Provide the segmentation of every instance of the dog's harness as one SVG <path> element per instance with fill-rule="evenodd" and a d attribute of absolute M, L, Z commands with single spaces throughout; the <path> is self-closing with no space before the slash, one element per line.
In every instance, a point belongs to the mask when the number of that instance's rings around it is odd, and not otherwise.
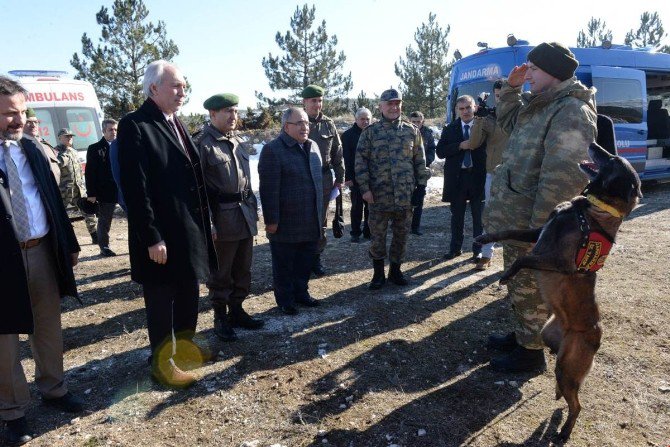
<path fill-rule="evenodd" d="M 599 270 L 604 264 L 611 249 L 614 241 L 608 234 L 597 230 L 592 230 L 584 213 L 580 210 L 577 214 L 581 233 L 582 233 L 580 250 L 578 250 L 575 262 L 577 269 L 580 273 L 595 272 Z M 621 217 L 621 214 L 614 208 L 608 205 L 591 195 L 585 196 L 591 203 L 616 217 Z"/>

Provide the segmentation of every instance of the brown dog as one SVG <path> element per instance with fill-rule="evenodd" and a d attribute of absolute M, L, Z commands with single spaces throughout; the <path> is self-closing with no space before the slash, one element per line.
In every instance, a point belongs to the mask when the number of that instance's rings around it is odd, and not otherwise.
<path fill-rule="evenodd" d="M 521 269 L 526 268 L 537 270 L 538 285 L 543 298 L 550 307 L 552 314 L 542 330 L 543 342 L 557 355 L 556 368 L 556 399 L 565 398 L 569 409 L 568 417 L 558 436 L 563 440 L 568 440 L 581 409 L 578 396 L 580 386 L 591 367 L 593 358 L 599 347 L 602 333 L 599 312 L 595 299 L 596 271 L 602 266 L 623 220 L 635 207 L 642 196 L 639 177 L 628 161 L 618 156 L 612 156 L 594 142 L 587 151 L 594 163 L 580 162 L 580 168 L 591 180 L 581 196 L 558 205 L 542 228 L 525 230 L 509 230 L 480 236 L 475 240 L 481 244 L 509 239 L 536 243 L 530 255 L 518 258 L 501 276 L 500 283 L 504 284 Z"/>

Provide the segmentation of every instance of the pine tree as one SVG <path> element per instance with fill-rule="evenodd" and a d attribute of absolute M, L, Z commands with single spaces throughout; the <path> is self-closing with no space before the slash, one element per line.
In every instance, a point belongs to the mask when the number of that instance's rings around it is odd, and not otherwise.
<path fill-rule="evenodd" d="M 612 31 L 606 28 L 606 23 L 593 17 L 588 22 L 586 31 L 580 31 L 577 40 L 577 47 L 583 48 L 599 46 L 606 40 L 611 42 L 613 38 Z"/>
<path fill-rule="evenodd" d="M 378 97 L 372 98 L 368 98 L 364 91 L 362 89 L 357 98 L 351 104 L 350 111 L 355 114 L 357 110 L 364 107 L 370 110 L 373 115 L 375 115 L 375 112 L 378 111 L 377 106 L 378 102 Z"/>
<path fill-rule="evenodd" d="M 318 84 L 326 89 L 327 100 L 326 105 L 343 101 L 346 105 L 346 97 L 352 88 L 351 73 L 345 76 L 342 72 L 346 57 L 343 51 L 337 53 L 336 47 L 338 42 L 336 35 L 329 37 L 326 31 L 326 23 L 324 19 L 314 30 L 315 22 L 315 6 L 309 8 L 306 3 L 302 8 L 298 6 L 290 21 L 291 30 L 284 35 L 277 31 L 275 39 L 284 56 L 273 56 L 270 52 L 267 58 L 263 58 L 262 65 L 272 90 L 289 90 L 293 101 L 297 100 L 302 89 L 309 84 Z M 267 99 L 259 96 L 259 100 L 267 101 Z"/>
<path fill-rule="evenodd" d="M 644 12 L 640 18 L 640 26 L 636 31 L 630 30 L 626 35 L 625 40 L 625 44 L 640 48 L 649 46 L 656 48 L 662 52 L 670 53 L 670 46 L 666 45 L 662 47 L 662 43 L 667 34 L 664 30 L 661 20 L 657 12 L 652 13 L 648 12 Z"/>
<path fill-rule="evenodd" d="M 416 110 L 422 111 L 427 118 L 431 118 L 444 115 L 445 111 L 445 103 L 448 90 L 449 75 L 452 64 L 446 61 L 449 48 L 448 36 L 450 29 L 448 24 L 443 30 L 437 22 L 435 14 L 430 13 L 428 23 L 423 23 L 414 34 L 416 49 L 411 46 L 406 48 L 406 59 L 400 58 L 399 62 L 395 64 L 395 73 L 402 81 L 401 89 L 403 94 L 403 109 L 408 112 Z"/>
<path fill-rule="evenodd" d="M 118 118 L 140 106 L 144 99 L 142 92 L 142 78 L 147 65 L 157 59 L 171 60 L 180 53 L 174 41 L 168 39 L 164 22 L 160 21 L 155 24 L 146 21 L 149 12 L 142 0 L 115 0 L 112 7 L 112 15 L 104 5 L 96 15 L 96 21 L 102 28 L 100 42 L 96 47 L 85 32 L 82 37 L 82 57 L 75 53 L 70 63 L 77 71 L 75 78 L 86 80 L 92 83 L 101 102 L 106 116 Z"/>

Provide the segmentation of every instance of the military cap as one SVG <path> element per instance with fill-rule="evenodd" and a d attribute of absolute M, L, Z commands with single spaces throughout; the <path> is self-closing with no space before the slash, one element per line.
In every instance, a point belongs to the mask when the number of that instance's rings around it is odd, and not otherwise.
<path fill-rule="evenodd" d="M 579 64 L 573 53 L 566 47 L 556 42 L 552 42 L 548 43 L 544 42 L 535 47 L 527 55 L 528 60 L 550 75 L 562 81 L 564 81 L 574 76 L 575 71 Z"/>
<path fill-rule="evenodd" d="M 219 110 L 224 108 L 238 105 L 239 101 L 238 96 L 230 93 L 224 93 L 222 94 L 215 94 L 203 102 L 203 107 L 208 110 Z"/>
<path fill-rule="evenodd" d="M 398 90 L 394 89 L 390 89 L 383 91 L 380 97 L 380 101 L 396 101 L 396 100 L 400 101 L 402 100 L 402 96 L 400 92 Z"/>
<path fill-rule="evenodd" d="M 318 97 L 323 97 L 325 92 L 324 88 L 317 85 L 312 84 L 307 86 L 302 90 L 301 95 L 303 99 L 306 99 Z"/>
<path fill-rule="evenodd" d="M 29 108 L 26 111 L 26 118 L 36 118 L 36 114 L 34 110 L 35 109 Z"/>
<path fill-rule="evenodd" d="M 75 135 L 67 128 L 63 128 L 61 129 L 60 129 L 57 135 L 59 137 L 64 135 L 73 136 Z"/>

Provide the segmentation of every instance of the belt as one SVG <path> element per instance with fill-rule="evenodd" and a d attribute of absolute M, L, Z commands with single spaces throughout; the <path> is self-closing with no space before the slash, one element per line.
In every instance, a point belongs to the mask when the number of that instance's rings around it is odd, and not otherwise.
<path fill-rule="evenodd" d="M 19 242 L 19 247 L 22 249 L 29 249 L 39 245 L 42 241 L 44 237 L 40 238 L 32 239 L 22 242 Z"/>
<path fill-rule="evenodd" d="M 236 193 L 221 193 L 217 196 L 220 203 L 234 203 L 243 201 L 251 195 L 251 190 L 247 189 Z"/>

